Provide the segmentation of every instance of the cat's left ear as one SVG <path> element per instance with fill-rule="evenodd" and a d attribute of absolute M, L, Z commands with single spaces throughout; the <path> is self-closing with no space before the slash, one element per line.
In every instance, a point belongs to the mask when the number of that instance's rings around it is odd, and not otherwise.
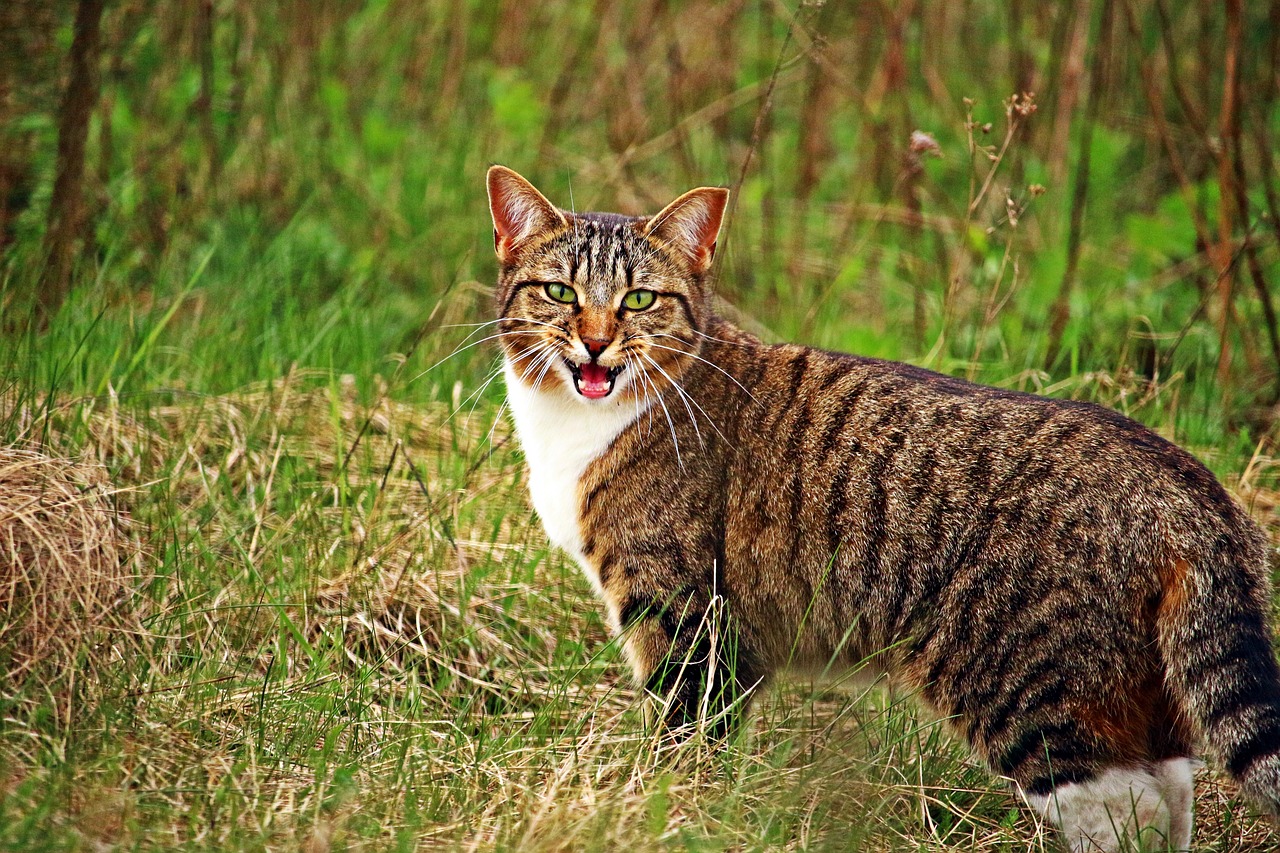
<path fill-rule="evenodd" d="M 723 188 L 703 187 L 685 193 L 645 223 L 642 231 L 648 236 L 663 242 L 678 250 L 686 258 L 694 275 L 701 275 L 710 268 L 715 252 L 717 238 L 730 191 Z"/>

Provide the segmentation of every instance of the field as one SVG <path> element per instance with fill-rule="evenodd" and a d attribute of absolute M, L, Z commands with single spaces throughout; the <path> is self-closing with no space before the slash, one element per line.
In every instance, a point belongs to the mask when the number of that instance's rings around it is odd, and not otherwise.
<path fill-rule="evenodd" d="M 516 167 L 566 207 L 653 212 L 687 188 L 714 183 L 735 191 L 715 273 L 723 312 L 760 336 L 897 359 L 989 383 L 1111 405 L 1193 450 L 1274 535 L 1280 535 L 1279 350 L 1271 291 L 1280 273 L 1274 139 L 1280 8 L 1127 0 L 1063 3 L 796 3 L 240 2 L 120 2 L 102 10 L 76 217 L 57 190 L 78 15 L 95 3 L 17 1 L 0 12 L 0 428 L 0 654 L 0 849 L 919 850 L 1055 850 L 1033 816 L 913 699 L 849 676 L 785 681 L 763 698 L 751 726 L 723 751 L 696 740 L 675 752 L 655 737 L 585 579 L 547 540 L 525 497 L 522 462 L 503 411 L 496 348 L 484 340 L 495 268 L 483 178 L 492 161 Z M 68 558 L 72 603 L 24 600 L 23 553 L 6 538 L 31 504 L 15 503 L 16 450 L 72 461 L 73 497 L 113 539 L 112 574 L 98 599 Z M 1280 849 L 1274 834 L 1211 765 L 1199 774 L 1197 844 L 1213 852 Z"/>

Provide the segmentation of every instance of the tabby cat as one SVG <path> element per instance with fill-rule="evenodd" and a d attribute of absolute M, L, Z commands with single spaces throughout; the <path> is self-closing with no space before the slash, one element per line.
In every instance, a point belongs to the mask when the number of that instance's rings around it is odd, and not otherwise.
<path fill-rule="evenodd" d="M 672 731 L 698 722 L 721 734 L 774 671 L 870 664 L 920 695 L 1043 815 L 1060 827 L 1071 850 L 1118 850 L 1139 843 L 1187 849 L 1192 838 L 1192 747 L 1200 736 L 1251 798 L 1275 814 L 1280 807 L 1280 679 L 1264 614 L 1269 606 L 1264 536 L 1206 468 L 1184 451 L 1123 416 L 1097 406 L 984 387 L 907 365 L 789 345 L 767 345 L 715 315 L 706 281 L 728 192 L 717 188 L 692 189 L 651 218 L 562 211 L 516 172 L 494 165 L 487 179 L 500 270 L 496 296 L 508 401 L 527 461 L 532 500 L 551 540 L 574 557 L 602 598 L 637 678 L 662 704 Z"/>

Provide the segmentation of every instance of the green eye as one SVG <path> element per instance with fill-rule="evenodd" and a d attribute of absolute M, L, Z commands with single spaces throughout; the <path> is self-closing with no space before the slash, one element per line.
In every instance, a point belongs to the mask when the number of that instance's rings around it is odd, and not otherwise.
<path fill-rule="evenodd" d="M 628 292 L 624 298 L 623 303 L 624 307 L 633 310 L 644 310 L 652 306 L 656 299 L 656 295 L 653 291 L 639 289 Z"/>
<path fill-rule="evenodd" d="M 550 298 L 555 301 L 566 304 L 573 304 L 576 300 L 576 293 L 571 287 L 562 283 L 554 282 L 545 284 L 545 291 Z"/>

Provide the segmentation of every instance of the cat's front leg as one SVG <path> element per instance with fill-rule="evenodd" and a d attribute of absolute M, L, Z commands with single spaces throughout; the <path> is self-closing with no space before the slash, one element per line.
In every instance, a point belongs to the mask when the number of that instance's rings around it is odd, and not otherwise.
<path fill-rule="evenodd" d="M 631 591 L 617 598 L 615 614 L 623 635 L 624 647 L 638 681 L 652 702 L 661 725 L 672 736 L 681 739 L 699 730 L 716 740 L 724 740 L 744 716 L 752 691 L 761 678 L 738 623 L 733 619 L 726 599 L 694 583 L 671 590 Z"/>

